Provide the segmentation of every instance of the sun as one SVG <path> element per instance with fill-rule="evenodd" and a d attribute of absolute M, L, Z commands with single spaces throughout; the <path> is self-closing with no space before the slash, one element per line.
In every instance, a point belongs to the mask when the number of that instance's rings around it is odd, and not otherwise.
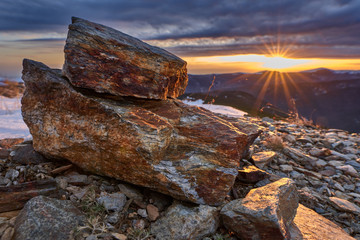
<path fill-rule="evenodd" d="M 284 56 L 278 55 L 273 55 L 269 56 L 265 56 L 265 59 L 263 59 L 263 67 L 272 70 L 276 70 L 280 71 L 282 70 L 286 70 L 295 66 L 297 66 L 301 64 L 307 63 L 308 60 L 302 59 L 298 59 L 288 58 Z"/>

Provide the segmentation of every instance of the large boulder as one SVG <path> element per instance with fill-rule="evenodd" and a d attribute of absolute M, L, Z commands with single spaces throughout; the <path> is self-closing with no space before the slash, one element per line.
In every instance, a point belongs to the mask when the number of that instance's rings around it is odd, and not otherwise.
<path fill-rule="evenodd" d="M 295 184 L 293 181 L 287 178 L 283 178 L 277 181 L 260 188 L 253 189 L 248 193 L 244 199 L 237 199 L 225 205 L 222 209 L 220 214 L 225 227 L 234 232 L 238 237 L 245 240 L 249 239 L 250 240 L 271 240 L 290 239 L 290 233 L 289 228 L 296 214 L 296 210 L 298 206 L 298 196 Z"/>
<path fill-rule="evenodd" d="M 161 99 L 165 99 L 168 97 L 175 98 L 184 93 L 188 80 L 187 75 L 186 62 L 172 54 L 160 48 L 148 45 L 140 40 L 108 27 L 81 19 L 73 17 L 72 23 L 69 28 L 65 49 L 65 63 L 63 68 L 63 72 L 74 86 L 92 89 L 101 93 L 109 93 L 120 96 L 132 96 L 140 98 Z"/>
<path fill-rule="evenodd" d="M 65 240 L 70 239 L 73 231 L 76 230 L 76 227 L 85 223 L 85 217 L 69 200 L 61 200 L 40 196 L 38 196 L 28 201 L 17 217 L 15 223 L 15 231 L 14 240 L 45 240 L 52 239 Z"/>
<path fill-rule="evenodd" d="M 323 240 L 327 239 L 336 240 L 356 240 L 349 235 L 340 227 L 334 223 L 310 209 L 306 207 L 301 204 L 300 203 L 293 223 L 290 228 L 291 240 Z"/>
<path fill-rule="evenodd" d="M 88 91 L 82 92 L 73 88 L 61 74 L 61 70 L 53 70 L 41 63 L 24 59 L 23 79 L 26 85 L 26 90 L 22 99 L 22 113 L 25 122 L 28 126 L 33 137 L 33 148 L 48 158 L 65 158 L 86 170 L 98 174 L 112 177 L 138 185 L 147 187 L 181 200 L 185 200 L 201 204 L 218 205 L 222 203 L 233 184 L 238 173 L 239 162 L 246 153 L 249 146 L 259 134 L 258 127 L 239 120 L 227 121 L 204 109 L 187 105 L 178 100 L 168 100 L 160 101 L 118 97 L 117 100 L 101 98 L 97 94 L 93 94 Z"/>

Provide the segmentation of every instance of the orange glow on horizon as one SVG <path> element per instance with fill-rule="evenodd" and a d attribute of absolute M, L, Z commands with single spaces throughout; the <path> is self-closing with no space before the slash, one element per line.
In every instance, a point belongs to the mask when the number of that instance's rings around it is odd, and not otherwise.
<path fill-rule="evenodd" d="M 319 68 L 328 68 L 334 70 L 360 70 L 360 59 L 332 59 L 310 58 L 290 58 L 282 56 L 274 56 L 255 54 L 242 54 L 244 55 L 222 56 L 200 57 L 185 57 L 184 60 L 188 62 L 189 73 L 195 74 L 218 73 L 227 73 L 240 72 L 253 73 L 266 70 L 273 71 L 271 70 L 282 72 L 297 72 Z"/>

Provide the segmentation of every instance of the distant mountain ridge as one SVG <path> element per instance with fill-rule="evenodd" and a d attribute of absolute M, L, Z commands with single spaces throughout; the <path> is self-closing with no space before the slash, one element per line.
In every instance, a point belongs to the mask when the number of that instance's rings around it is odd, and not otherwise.
<path fill-rule="evenodd" d="M 338 128 L 354 132 L 360 132 L 360 71 L 338 71 L 322 68 L 299 72 L 282 73 L 274 71 L 265 71 L 251 74 L 243 73 L 195 75 L 189 74 L 189 82 L 186 91 L 186 96 L 191 96 L 197 98 L 203 99 L 207 96 L 207 101 L 214 101 L 214 103 L 232 106 L 244 111 L 248 111 L 257 112 L 267 106 L 271 106 L 279 111 L 288 112 L 292 110 L 291 99 L 295 99 L 296 108 L 300 115 L 312 120 L 317 124 L 331 128 Z"/>

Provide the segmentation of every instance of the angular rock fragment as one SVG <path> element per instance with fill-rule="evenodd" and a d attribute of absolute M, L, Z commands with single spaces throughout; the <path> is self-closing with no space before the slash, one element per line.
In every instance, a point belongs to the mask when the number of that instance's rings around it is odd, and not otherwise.
<path fill-rule="evenodd" d="M 175 98 L 183 94 L 187 85 L 188 80 L 187 75 L 186 62 L 172 54 L 160 48 L 149 45 L 135 38 L 108 27 L 81 19 L 73 17 L 71 26 L 70 24 L 65 49 L 65 63 L 63 68 L 63 72 L 74 86 L 91 89 L 101 93 L 109 93 L 120 96 L 132 96 L 140 98 L 161 99 L 165 99 L 168 97 Z"/>
<path fill-rule="evenodd" d="M 291 223 L 290 230 L 291 240 L 323 240 L 327 239 L 336 240 L 355 240 L 342 229 L 339 226 L 318 214 L 314 211 L 306 207 L 301 204 L 300 203 L 295 217 L 292 225 Z"/>
<path fill-rule="evenodd" d="M 296 161 L 305 164 L 309 163 L 311 164 L 315 163 L 317 160 L 317 158 L 313 157 L 303 153 L 297 149 L 289 147 L 285 147 L 283 150 L 284 154 Z"/>
<path fill-rule="evenodd" d="M 117 193 L 107 194 L 106 192 L 102 192 L 99 198 L 97 198 L 97 202 L 103 205 L 107 211 L 114 211 L 119 212 L 122 210 L 126 203 L 126 198 L 125 194 L 121 193 Z"/>
<path fill-rule="evenodd" d="M 164 217 L 161 218 L 155 222 L 151 226 L 151 232 L 157 239 L 168 240 L 178 239 L 176 240 L 198 239 L 202 239 L 204 236 L 215 233 L 216 230 L 219 224 L 219 219 L 217 207 L 213 207 L 202 205 L 195 207 L 190 207 L 182 205 L 178 203 L 174 203 L 166 212 Z"/>
<path fill-rule="evenodd" d="M 360 207 L 357 206 L 357 205 L 350 202 L 346 200 L 340 198 L 334 197 L 330 197 L 329 200 L 330 200 L 330 204 L 341 211 L 349 212 L 355 214 L 360 214 Z"/>
<path fill-rule="evenodd" d="M 26 144 L 22 144 L 15 147 L 14 148 L 11 154 L 11 161 L 18 164 L 38 164 L 46 162 L 48 160 L 44 158 L 41 154 L 37 153 L 33 148 L 32 143 L 28 143 Z"/>
<path fill-rule="evenodd" d="M 237 199 L 225 205 L 222 209 L 220 213 L 223 223 L 229 230 L 234 232 L 239 237 L 244 240 L 251 239 L 277 240 L 290 238 L 290 234 L 288 228 L 292 222 L 296 214 L 296 210 L 298 206 L 298 196 L 295 184 L 291 179 L 283 178 L 277 181 L 260 188 L 253 189 L 248 193 L 244 199 Z"/>
<path fill-rule="evenodd" d="M 178 100 L 170 100 L 158 101 L 119 97 L 115 100 L 84 91 L 76 90 L 62 77 L 60 70 L 52 70 L 41 63 L 24 59 L 23 79 L 26 85 L 26 90 L 22 100 L 22 113 L 25 122 L 28 126 L 33 137 L 34 149 L 49 158 L 65 158 L 86 170 L 98 174 L 116 178 L 134 184 L 147 187 L 182 200 L 192 201 L 201 204 L 218 205 L 222 203 L 236 179 L 239 162 L 246 153 L 249 146 L 259 134 L 258 127 L 239 120 L 228 121 L 206 110 L 184 104 Z"/>
<path fill-rule="evenodd" d="M 260 168 L 262 168 L 268 164 L 270 162 L 271 162 L 276 155 L 276 152 L 270 151 L 262 151 L 264 152 L 259 152 L 252 155 L 252 157 L 256 166 Z"/>
<path fill-rule="evenodd" d="M 238 174 L 237 179 L 242 182 L 247 183 L 256 183 L 267 178 L 270 178 L 270 174 L 254 166 L 245 166 L 244 168 L 238 171 Z"/>
<path fill-rule="evenodd" d="M 75 207 L 74 207 L 70 201 L 53 199 L 47 197 L 39 196 L 30 200 L 24 207 L 16 219 L 15 226 L 15 233 L 14 238 L 15 240 L 32 239 L 42 240 L 55 239 L 70 239 L 71 232 L 79 225 L 85 223 L 85 218 L 79 210 Z"/>

